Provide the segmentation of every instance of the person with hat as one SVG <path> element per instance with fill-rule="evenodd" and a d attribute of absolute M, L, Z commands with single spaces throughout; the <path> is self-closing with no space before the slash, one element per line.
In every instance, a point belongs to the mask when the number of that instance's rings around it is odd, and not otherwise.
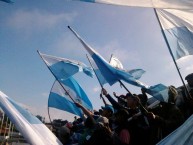
<path fill-rule="evenodd" d="M 178 93 L 174 86 L 169 86 L 168 89 L 168 102 L 162 102 L 160 103 L 160 107 L 153 110 L 147 114 L 148 119 L 149 119 L 151 130 L 150 141 L 149 145 L 151 145 L 155 144 L 159 141 L 165 137 L 173 131 L 178 127 L 184 122 L 184 117 L 182 113 L 179 108 L 175 105 L 175 103 Z"/>

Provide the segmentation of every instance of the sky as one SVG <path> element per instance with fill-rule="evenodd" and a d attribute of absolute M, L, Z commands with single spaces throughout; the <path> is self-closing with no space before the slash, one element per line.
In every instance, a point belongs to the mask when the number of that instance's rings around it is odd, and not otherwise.
<path fill-rule="evenodd" d="M 154 13 L 153 9 L 149 8 L 142 8 L 118 6 L 100 4 L 66 0 L 24 0 L 12 0 L 15 2 L 10 4 L 0 1 L 0 90 L 35 115 L 43 115 L 48 121 L 47 108 L 48 96 L 55 79 L 39 56 L 37 50 L 46 54 L 80 61 L 89 66 L 89 63 L 86 57 L 87 52 L 77 39 L 67 27 L 70 26 L 91 46 L 108 61 L 113 53 L 119 59 L 126 70 L 139 68 L 143 69 L 147 72 L 142 76 L 140 80 L 150 86 L 161 83 L 167 86 L 172 85 L 177 87 L 182 85 L 182 82 L 170 55 L 157 20 Z M 99 96 L 101 89 L 96 77 L 91 78 L 82 73 L 79 73 L 74 76 L 77 81 L 82 87 L 88 96 L 92 104 L 94 109 L 98 110 L 104 105 Z M 188 56 L 177 61 L 183 79 L 188 74 L 193 72 L 193 56 Z M 54 109 L 50 111 L 51 119 L 56 119 L 60 118 L 69 120 L 73 120 L 74 115 Z M 114 91 L 119 95 L 127 93 L 118 83 L 110 87 L 107 83 L 104 87 L 112 95 Z M 136 94 L 140 93 L 140 88 L 124 83 L 131 92 Z"/>

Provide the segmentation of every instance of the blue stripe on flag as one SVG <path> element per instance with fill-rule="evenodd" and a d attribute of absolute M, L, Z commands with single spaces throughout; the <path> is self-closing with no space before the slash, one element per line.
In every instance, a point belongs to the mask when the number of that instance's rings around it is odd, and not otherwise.
<path fill-rule="evenodd" d="M 158 100 L 162 102 L 167 102 L 168 100 L 168 87 L 166 87 L 166 86 L 162 84 L 157 84 L 159 85 L 151 86 L 150 85 L 149 89 L 147 89 L 147 93 L 151 95 Z"/>
<path fill-rule="evenodd" d="M 48 106 L 51 107 L 66 111 L 74 114 L 80 116 L 82 115 L 81 111 L 74 103 L 63 97 L 55 93 L 51 92 L 49 98 Z"/>
<path fill-rule="evenodd" d="M 76 96 L 75 100 L 77 101 L 81 101 L 82 105 L 86 107 L 88 109 L 93 110 L 92 104 L 91 103 L 89 99 L 88 98 L 88 97 L 84 91 L 81 87 L 73 77 L 70 77 L 69 79 L 61 81 L 62 83 L 63 84 L 67 86 L 73 90 L 76 94 Z"/>
<path fill-rule="evenodd" d="M 193 33 L 187 29 L 187 27 L 183 26 L 185 27 L 175 27 L 171 29 L 164 30 L 164 34 L 165 33 L 171 48 L 174 56 L 176 60 L 177 59 L 178 59 L 184 56 L 189 55 L 193 55 Z"/>
<path fill-rule="evenodd" d="M 73 75 L 79 71 L 79 67 L 75 65 L 68 63 L 64 63 L 63 61 L 59 61 L 61 62 L 56 63 L 51 66 L 50 67 L 50 68 L 54 74 L 57 78 L 57 79 L 61 80 L 62 79 L 66 79 Z"/>

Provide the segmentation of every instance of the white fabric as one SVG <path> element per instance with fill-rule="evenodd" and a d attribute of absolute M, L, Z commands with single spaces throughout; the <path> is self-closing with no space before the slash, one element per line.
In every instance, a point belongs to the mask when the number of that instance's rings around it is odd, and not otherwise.
<path fill-rule="evenodd" d="M 24 109 L 16 104 L 16 103 L 7 96 L 2 92 L 0 90 L 0 105 L 3 110 L 5 113 L 14 124 L 16 127 L 26 140 L 29 143 L 33 145 L 62 145 L 62 144 L 50 130 L 40 121 L 34 116 Z"/>

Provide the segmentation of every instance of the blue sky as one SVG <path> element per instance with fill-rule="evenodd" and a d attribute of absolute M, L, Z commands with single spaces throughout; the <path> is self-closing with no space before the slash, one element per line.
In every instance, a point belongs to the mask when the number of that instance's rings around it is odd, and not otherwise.
<path fill-rule="evenodd" d="M 21 104 L 33 113 L 47 116 L 47 103 L 49 92 L 54 82 L 54 78 L 45 65 L 37 53 L 37 49 L 43 53 L 60 57 L 77 60 L 89 65 L 86 55 L 87 53 L 79 42 L 67 27 L 69 25 L 78 32 L 81 37 L 108 61 L 112 53 L 119 58 L 125 69 L 143 68 L 146 72 L 140 80 L 148 85 L 154 85 L 160 83 L 167 85 L 181 86 L 182 84 L 162 35 L 156 18 L 152 9 L 148 8 L 142 8 L 126 7 L 98 4 L 88 3 L 76 1 L 57 0 L 36 0 L 30 1 L 14 0 L 14 4 L 8 4 L 0 1 L 0 86 L 0 90 Z M 99 109 L 103 104 L 99 97 L 100 91 L 100 86 L 96 78 L 90 78 L 81 73 L 75 75 L 76 79 L 88 95 L 95 109 Z M 177 61 L 183 78 L 188 74 L 193 72 L 193 57 L 189 56 Z M 114 90 L 118 94 L 124 94 L 127 92 L 117 84 L 112 86 L 105 85 L 105 87 L 111 95 Z M 56 113 L 59 111 L 54 111 L 51 116 L 53 118 L 59 116 L 70 120 L 69 114 Z M 140 93 L 140 88 L 135 87 L 125 83 L 129 90 L 134 93 Z"/>

